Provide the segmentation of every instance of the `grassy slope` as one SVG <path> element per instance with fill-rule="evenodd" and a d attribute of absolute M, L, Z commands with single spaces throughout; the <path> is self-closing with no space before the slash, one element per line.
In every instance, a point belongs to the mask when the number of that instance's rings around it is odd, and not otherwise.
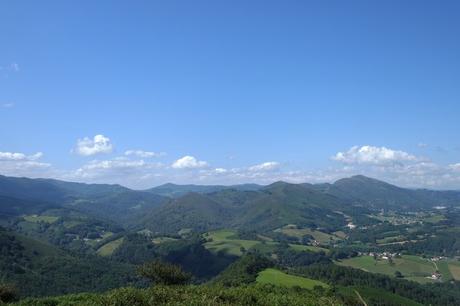
<path fill-rule="evenodd" d="M 339 292 L 344 295 L 353 297 L 357 296 L 357 291 L 359 294 L 368 305 L 390 305 L 413 306 L 420 306 L 421 304 L 396 294 L 391 293 L 387 291 L 381 289 L 366 287 L 361 287 L 358 286 L 354 287 L 340 287 Z"/>
<path fill-rule="evenodd" d="M 38 222 L 42 222 L 51 224 L 55 222 L 60 218 L 55 216 L 39 215 L 30 215 L 22 217 L 27 221 L 36 223 Z"/>
<path fill-rule="evenodd" d="M 243 247 L 247 250 L 255 246 L 261 242 L 254 240 L 244 240 L 233 238 L 235 235 L 235 231 L 227 230 L 222 230 L 209 233 L 209 237 L 213 240 L 205 243 L 205 247 L 210 250 L 216 252 L 223 251 L 228 254 L 233 255 L 242 256 L 241 247 Z"/>
<path fill-rule="evenodd" d="M 252 249 L 256 249 L 264 253 L 269 253 L 274 250 L 278 243 L 269 241 L 262 243 L 261 241 L 253 240 L 246 240 L 235 238 L 236 232 L 232 230 L 219 230 L 217 231 L 210 232 L 205 235 L 205 238 L 211 238 L 213 241 L 206 242 L 204 246 L 208 249 L 213 252 L 217 252 L 222 251 L 230 255 L 242 256 L 241 247 L 243 247 L 247 250 Z M 311 246 L 290 244 L 291 248 L 298 251 L 306 250 L 313 251 L 323 251 L 327 250 L 322 248 Z"/>
<path fill-rule="evenodd" d="M 97 252 L 100 256 L 109 256 L 121 245 L 123 241 L 123 237 L 116 240 L 111 241 L 105 244 L 98 249 Z"/>
<path fill-rule="evenodd" d="M 315 280 L 297 276 L 293 275 L 290 275 L 276 269 L 269 268 L 260 272 L 256 280 L 258 283 L 267 284 L 271 284 L 279 286 L 291 287 L 298 286 L 302 288 L 308 289 L 312 289 L 316 286 L 321 286 L 325 288 L 329 287 L 328 285 L 322 282 Z"/>
<path fill-rule="evenodd" d="M 427 260 L 414 256 L 402 256 L 402 258 L 394 258 L 394 265 L 390 265 L 388 261 L 384 260 L 378 260 L 377 262 L 370 256 L 362 256 L 360 257 L 356 257 L 344 260 L 338 263 L 339 265 L 348 266 L 364 270 L 369 272 L 385 274 L 393 277 L 396 271 L 400 271 L 406 278 L 420 282 L 430 281 L 424 277 L 429 276 L 436 270 L 433 264 Z"/>
<path fill-rule="evenodd" d="M 453 261 L 449 263 L 448 267 L 450 272 L 452 276 L 455 280 L 460 281 L 460 262 L 453 262 Z"/>
<path fill-rule="evenodd" d="M 332 240 L 342 240 L 339 237 L 332 235 L 319 231 L 313 230 L 306 228 L 295 228 L 287 226 L 286 226 L 282 228 L 275 231 L 279 231 L 288 236 L 295 237 L 300 239 L 304 236 L 306 235 L 310 235 L 314 237 L 314 239 L 323 244 L 328 244 Z"/>
<path fill-rule="evenodd" d="M 128 284 L 133 274 L 131 266 L 112 262 L 93 256 L 85 257 L 75 256 L 46 243 L 39 241 L 15 233 L 0 230 L 0 245 L 2 250 L 0 254 L 0 278 L 3 282 L 15 284 L 22 296 L 35 296 L 87 291 L 102 291 Z"/>
<path fill-rule="evenodd" d="M 318 295 L 315 293 L 305 290 L 296 290 L 287 288 L 259 285 L 254 285 L 245 287 L 224 288 L 217 286 L 176 286 L 172 287 L 156 286 L 146 289 L 124 288 L 117 289 L 103 294 L 86 294 L 70 295 L 52 298 L 34 299 L 24 300 L 14 305 L 21 306 L 40 306 L 51 305 L 55 306 L 80 305 L 104 306 L 109 305 L 134 305 L 139 306 L 162 305 L 181 305 L 188 306 L 211 305 L 285 305 L 293 306 L 316 305 L 320 306 L 325 305 L 335 306 L 340 304 L 335 298 Z"/>
<path fill-rule="evenodd" d="M 449 265 L 449 261 L 444 260 L 436 262 L 436 265 L 439 271 L 442 275 L 442 279 L 445 281 L 452 280 L 453 278 L 453 277 L 449 268 L 450 264 Z"/>

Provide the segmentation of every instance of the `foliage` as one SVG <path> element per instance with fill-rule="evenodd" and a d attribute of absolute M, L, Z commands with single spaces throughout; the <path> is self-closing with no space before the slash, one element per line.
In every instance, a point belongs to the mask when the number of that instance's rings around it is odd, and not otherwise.
<path fill-rule="evenodd" d="M 259 285 L 243 286 L 231 288 L 224 288 L 217 286 L 203 286 L 155 286 L 147 289 L 125 288 L 117 289 L 104 294 L 83 294 L 41 299 L 26 299 L 15 305 L 20 306 L 62 306 L 72 305 L 105 306 L 109 305 L 114 306 L 147 306 L 156 305 L 199 306 L 203 305 L 226 306 L 253 305 L 258 306 L 274 305 L 283 306 L 320 306 L 324 305 L 335 306 L 342 305 L 342 303 L 332 296 L 322 293 L 292 288 L 285 288 L 268 285 Z"/>
<path fill-rule="evenodd" d="M 0 283 L 0 303 L 9 303 L 14 301 L 18 299 L 18 293 L 17 289 L 14 285 L 10 284 L 4 284 Z"/>
<path fill-rule="evenodd" d="M 235 261 L 237 257 L 219 253 L 215 254 L 206 249 L 203 245 L 203 240 L 196 236 L 186 240 L 175 241 L 158 245 L 157 251 L 164 260 L 180 265 L 186 271 L 193 274 L 197 279 L 206 280 L 215 276 L 228 267 L 228 265 Z"/>
<path fill-rule="evenodd" d="M 94 256 L 81 254 L 77 256 L 49 245 L 0 229 L 0 278 L 8 282 L 13 283 L 20 289 L 21 296 L 28 296 L 51 295 L 87 291 L 102 291 L 128 284 L 136 281 L 133 267 Z"/>
<path fill-rule="evenodd" d="M 288 274 L 276 269 L 270 268 L 260 271 L 256 280 L 258 283 L 271 284 L 280 286 L 291 287 L 297 286 L 303 288 L 309 289 L 313 289 L 318 286 L 325 288 L 329 287 L 328 285 L 322 282 L 315 280 Z"/>
<path fill-rule="evenodd" d="M 267 258 L 257 253 L 248 253 L 240 258 L 240 259 L 233 263 L 213 280 L 213 282 L 224 286 L 238 286 L 242 284 L 247 284 L 255 282 L 259 272 L 264 270 L 267 268 L 274 266 L 273 262 Z"/>
<path fill-rule="evenodd" d="M 152 262 L 144 264 L 138 268 L 138 272 L 141 276 L 146 278 L 150 280 L 156 284 L 167 285 L 178 285 L 185 284 L 189 282 L 191 278 L 191 274 L 184 272 L 180 266 L 157 260 Z"/>
<path fill-rule="evenodd" d="M 396 294 L 418 302 L 422 304 L 433 305 L 460 305 L 460 282 L 429 284 L 422 285 L 411 281 L 398 279 L 383 275 L 370 273 L 363 271 L 347 267 L 343 267 L 331 264 L 327 265 L 321 264 L 316 264 L 310 266 L 295 269 L 296 274 L 315 279 L 321 280 L 329 284 L 337 286 L 365 286 L 384 290 L 388 292 Z"/>

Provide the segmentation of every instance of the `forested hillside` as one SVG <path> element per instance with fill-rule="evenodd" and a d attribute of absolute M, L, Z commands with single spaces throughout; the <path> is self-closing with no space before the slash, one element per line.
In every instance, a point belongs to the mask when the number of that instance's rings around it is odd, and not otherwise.
<path fill-rule="evenodd" d="M 293 304 L 331 305 L 357 305 L 363 301 L 371 305 L 421 305 L 458 305 L 460 300 L 458 293 L 460 277 L 460 246 L 457 238 L 460 231 L 460 204 L 458 191 L 409 190 L 361 176 L 357 176 L 328 184 L 294 184 L 279 182 L 266 186 L 250 185 L 226 186 L 183 186 L 170 184 L 145 191 L 136 191 L 116 185 L 91 185 L 50 180 L 0 177 L 1 267 L 1 282 L 5 288 L 17 288 L 15 295 L 21 298 L 87 292 L 83 294 L 51 298 L 48 303 L 91 302 L 135 299 L 141 305 L 149 300 L 180 305 L 179 296 L 186 296 L 197 303 L 218 299 L 222 305 L 244 305 L 249 298 L 254 304 L 281 303 L 282 295 L 289 294 Z M 154 286 L 148 289 L 148 281 L 138 273 L 139 267 L 154 260 L 175 264 L 189 274 L 191 285 L 178 288 Z M 23 300 L 21 305 L 46 305 L 46 300 Z M 168 293 L 167 298 L 158 299 L 160 290 Z M 201 294 L 208 295 L 200 300 Z"/>

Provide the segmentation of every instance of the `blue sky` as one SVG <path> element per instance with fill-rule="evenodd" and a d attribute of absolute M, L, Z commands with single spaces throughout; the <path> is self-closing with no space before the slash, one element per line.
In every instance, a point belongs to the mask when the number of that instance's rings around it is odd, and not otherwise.
<path fill-rule="evenodd" d="M 460 39 L 460 2 L 454 1 L 186 1 L 1 1 L 0 6 L 0 159 L 0 173 L 8 175 L 57 178 L 88 182 L 120 183 L 135 188 L 144 188 L 170 181 L 180 183 L 230 184 L 248 182 L 268 183 L 276 180 L 320 182 L 362 173 L 405 186 L 460 189 Z"/>

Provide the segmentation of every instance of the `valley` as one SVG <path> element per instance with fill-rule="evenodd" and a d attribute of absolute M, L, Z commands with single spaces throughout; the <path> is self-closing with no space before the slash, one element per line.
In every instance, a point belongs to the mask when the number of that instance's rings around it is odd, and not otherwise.
<path fill-rule="evenodd" d="M 138 266 L 158 259 L 176 264 L 192 275 L 192 283 L 199 287 L 206 284 L 236 287 L 243 283 L 252 286 L 274 286 L 290 290 L 306 290 L 314 295 L 327 296 L 340 304 L 353 305 L 364 299 L 371 306 L 377 295 L 384 294 L 389 301 L 409 301 L 414 304 L 441 303 L 454 306 L 460 298 L 457 293 L 460 277 L 460 192 L 430 192 L 404 189 L 373 179 L 357 176 L 326 185 L 294 184 L 279 182 L 267 186 L 253 185 L 224 186 L 173 185 L 142 191 L 130 190 L 120 186 L 75 184 L 59 181 L 0 177 L 0 215 L 2 231 L 2 279 L 19 287 L 22 297 L 28 297 L 84 292 L 102 292 L 124 286 L 145 287 L 147 282 L 135 272 Z M 65 288 L 56 283 L 74 282 Z M 382 289 L 379 282 L 385 282 L 390 288 Z M 373 281 L 360 282 L 367 278 Z"/>

